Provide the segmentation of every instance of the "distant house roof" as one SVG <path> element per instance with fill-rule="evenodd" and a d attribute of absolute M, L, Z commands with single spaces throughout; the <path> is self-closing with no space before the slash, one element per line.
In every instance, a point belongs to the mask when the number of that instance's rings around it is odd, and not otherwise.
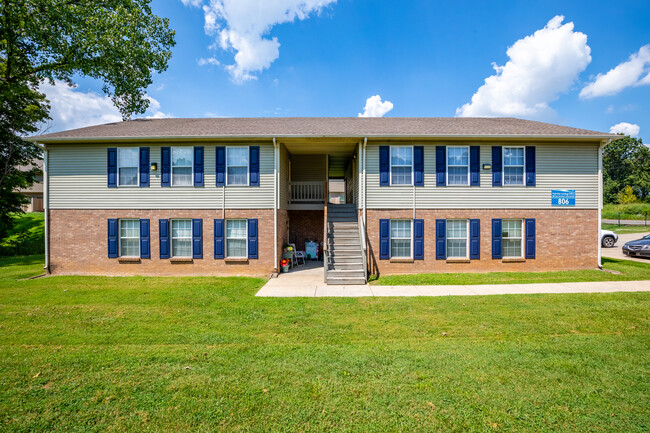
<path fill-rule="evenodd" d="M 105 124 L 31 137 L 27 140 L 45 143 L 151 139 L 155 140 L 252 138 L 325 137 L 409 138 L 445 137 L 533 137 L 554 138 L 599 139 L 617 138 L 617 135 L 534 121 L 512 118 L 400 118 L 396 117 L 376 118 L 342 117 L 309 117 L 275 118 L 188 118 L 142 119 Z"/>

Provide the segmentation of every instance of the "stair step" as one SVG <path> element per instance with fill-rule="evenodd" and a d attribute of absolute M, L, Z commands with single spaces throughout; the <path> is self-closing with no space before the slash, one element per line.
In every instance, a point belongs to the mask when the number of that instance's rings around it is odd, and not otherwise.
<path fill-rule="evenodd" d="M 328 214 L 328 223 L 335 222 L 352 222 L 356 223 L 358 221 L 357 217 L 353 216 L 329 216 Z"/>
<path fill-rule="evenodd" d="M 349 238 L 353 237 L 358 239 L 359 235 L 358 231 L 353 230 L 343 231 L 338 231 L 338 230 L 334 232 L 330 232 L 328 235 L 329 238 Z"/>
<path fill-rule="evenodd" d="M 332 264 L 328 265 L 328 271 L 343 270 L 359 270 L 363 273 L 363 267 L 362 263 L 342 264 L 338 263 L 336 264 Z"/>
<path fill-rule="evenodd" d="M 361 246 L 357 244 L 353 245 L 337 244 L 338 245 L 334 245 L 328 246 L 328 247 L 331 252 L 335 254 L 339 252 L 354 252 L 360 254 L 361 254 Z"/>
<path fill-rule="evenodd" d="M 335 278 L 331 279 L 328 279 L 327 284 L 332 285 L 364 285 L 366 284 L 365 279 L 361 278 Z"/>
<path fill-rule="evenodd" d="M 352 269 L 348 270 L 328 270 L 327 275 L 328 279 L 331 277 L 340 277 L 351 278 L 349 277 L 356 278 L 364 278 L 364 273 L 363 269 Z"/>

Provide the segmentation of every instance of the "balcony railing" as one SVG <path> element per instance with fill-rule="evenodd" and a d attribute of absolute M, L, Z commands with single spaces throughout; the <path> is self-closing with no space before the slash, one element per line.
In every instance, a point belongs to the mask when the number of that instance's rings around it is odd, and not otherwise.
<path fill-rule="evenodd" d="M 325 199 L 325 182 L 290 182 L 291 198 L 292 203 L 308 202 L 315 203 L 313 202 L 324 203 Z"/>

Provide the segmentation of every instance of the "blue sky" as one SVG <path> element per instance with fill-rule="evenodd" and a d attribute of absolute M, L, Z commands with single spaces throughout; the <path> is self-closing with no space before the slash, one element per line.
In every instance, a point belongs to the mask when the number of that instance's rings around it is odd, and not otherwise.
<path fill-rule="evenodd" d="M 373 96 L 367 114 L 391 116 L 449 116 L 464 115 L 513 116 L 602 131 L 622 122 L 632 124 L 622 130 L 635 132 L 638 125 L 641 138 L 650 131 L 650 47 L 641 49 L 650 43 L 650 1 L 601 2 L 597 1 L 554 1 L 534 2 L 512 1 L 459 1 L 455 2 L 342 0 L 154 0 L 152 4 L 156 14 L 169 17 L 177 41 L 168 70 L 157 76 L 148 91 L 153 101 L 147 117 L 356 116 L 364 111 L 367 99 Z M 116 111 L 101 93 L 101 85 L 83 77 L 76 89 L 63 89 L 60 84 L 44 89 L 52 101 L 55 130 L 115 120 Z M 489 76 L 492 83 L 481 88 Z M 497 72 L 493 65 L 504 68 Z"/>

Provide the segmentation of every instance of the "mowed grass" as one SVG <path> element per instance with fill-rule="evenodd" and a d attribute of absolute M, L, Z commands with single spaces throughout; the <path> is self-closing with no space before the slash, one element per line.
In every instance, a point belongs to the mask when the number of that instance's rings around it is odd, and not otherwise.
<path fill-rule="evenodd" d="M 631 233 L 650 234 L 650 225 L 646 226 L 623 225 L 613 224 L 608 224 L 602 223 L 602 230 L 610 230 L 615 232 L 619 234 Z"/>
<path fill-rule="evenodd" d="M 531 272 L 500 272 L 478 273 L 429 273 L 381 276 L 370 283 L 376 285 L 460 285 L 495 284 L 555 283 L 570 282 L 618 281 L 650 280 L 650 260 L 646 263 L 602 257 L 602 263 L 605 270 L 614 271 L 619 273 L 606 272 L 598 269 L 570 271 Z"/>
<path fill-rule="evenodd" d="M 490 296 L 482 297 L 273 299 L 253 297 L 264 280 L 245 278 L 54 277 L 17 281 L 42 271 L 39 257 L 0 260 L 0 430 L 32 432 L 199 431 L 418 431 L 643 432 L 650 427 L 650 340 L 650 293 Z"/>

